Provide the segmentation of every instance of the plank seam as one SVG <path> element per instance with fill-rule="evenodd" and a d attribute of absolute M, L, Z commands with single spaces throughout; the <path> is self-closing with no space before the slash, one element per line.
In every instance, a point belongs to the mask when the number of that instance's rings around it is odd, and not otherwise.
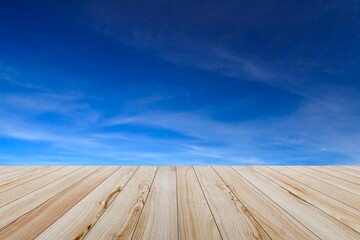
<path fill-rule="evenodd" d="M 237 194 L 234 193 L 229 186 L 220 175 L 213 167 L 212 165 L 211 167 L 212 169 L 219 177 L 226 186 L 238 200 L 245 209 L 249 212 L 251 216 L 256 222 L 263 230 L 267 235 L 270 239 L 272 239 L 271 237 L 263 227 L 253 215 L 249 209 L 244 205 L 242 201 L 238 198 Z"/>
<path fill-rule="evenodd" d="M 59 216 L 53 223 L 46 227 L 43 231 L 38 234 L 35 238 L 39 236 L 40 235 L 53 224 L 59 219 L 63 216 L 74 207 L 82 200 L 98 187 L 111 176 L 121 168 L 122 167 L 118 167 L 117 169 L 106 178 L 97 185 L 88 193 L 71 207 L 70 209 Z M 93 172 L 87 176 L 85 178 L 88 177 L 93 174 L 97 171 L 104 167 L 105 166 L 101 166 L 99 169 Z M 68 188 L 67 188 L 62 191 L 62 192 L 65 191 L 68 189 Z M 69 188 L 74 185 L 73 183 Z M 80 181 L 84 179 L 83 177 Z M 58 193 L 56 196 L 53 197 L 56 197 L 58 195 Z M 61 194 L 61 192 L 60 192 L 59 194 Z M 44 201 L 43 205 L 45 203 Z M 39 206 L 41 206 L 40 204 Z"/>
<path fill-rule="evenodd" d="M 284 174 L 273 168 L 267 167 L 285 176 L 286 177 L 293 179 L 293 180 L 305 185 L 310 188 L 314 190 L 331 198 L 339 202 L 348 206 L 349 207 L 358 211 L 360 211 L 359 209 L 357 209 L 350 205 L 338 199 L 337 199 L 330 195 L 321 191 L 318 189 L 305 184 L 305 183 L 300 182 L 300 181 L 285 174 Z M 330 184 L 328 184 L 330 183 L 322 182 L 331 186 L 334 186 Z M 346 190 L 339 188 L 338 189 L 346 191 Z M 316 180 L 321 181 L 319 180 L 315 178 L 312 179 Z M 350 192 L 348 192 L 351 194 L 354 194 Z M 300 172 L 296 171 L 297 172 L 301 174 Z M 289 169 L 293 170 L 292 168 Z M 336 187 L 335 185 L 334 187 Z M 355 195 L 354 197 L 356 197 Z"/>
<path fill-rule="evenodd" d="M 66 188 L 62 191 L 59 193 L 48 199 L 44 202 L 30 210 L 23 214 L 13 221 L 9 223 L 0 229 L 0 232 L 7 228 L 9 225 L 16 221 L 20 218 L 23 217 L 23 216 L 37 208 L 46 203 L 57 196 L 57 195 L 66 190 L 70 188 L 74 185 L 80 181 L 81 181 L 85 178 L 98 171 L 99 171 L 100 167 L 98 169 L 85 176 L 79 180 L 74 183 L 70 186 Z"/>
<path fill-rule="evenodd" d="M 180 235 L 179 230 L 180 226 L 178 225 L 180 225 L 179 220 L 179 211 L 178 196 L 178 166 L 175 166 L 175 172 L 176 188 L 176 198 L 177 214 L 177 237 L 178 235 L 177 239 L 179 240 L 179 233 Z"/>
<path fill-rule="evenodd" d="M 331 215 L 314 205 L 309 202 L 305 200 L 307 204 L 322 212 L 327 215 L 332 219 L 345 226 L 345 227 L 350 229 L 358 233 L 360 233 L 342 222 L 335 218 Z M 260 174 L 278 186 L 286 191 L 290 191 L 288 190 L 275 182 L 270 179 L 266 176 L 261 173 L 262 172 L 256 171 Z"/>
<path fill-rule="evenodd" d="M 131 240 L 133 239 L 134 235 L 135 232 L 138 226 L 138 224 L 140 220 L 142 214 L 147 202 L 148 197 L 150 196 L 150 192 L 152 189 L 153 183 L 158 172 L 159 168 L 159 166 L 157 166 L 157 168 L 151 183 L 149 189 L 149 191 L 145 199 L 145 202 L 142 209 L 141 208 L 141 212 L 138 218 L 133 231 L 132 230 Z"/>
<path fill-rule="evenodd" d="M 359 185 L 358 183 L 354 183 L 352 180 L 350 181 L 342 177 L 343 176 L 348 176 L 350 178 L 356 178 L 360 183 L 360 179 L 357 179 L 360 177 L 356 177 L 350 174 L 345 173 L 340 171 L 334 170 L 330 168 L 323 167 L 321 167 L 325 169 L 318 169 L 310 168 L 306 167 L 306 168 L 321 172 L 322 174 L 326 174 L 332 177 L 339 179 L 340 181 L 344 181 L 349 183 L 350 184 Z M 341 176 L 337 176 L 333 174 L 334 171 L 338 173 Z M 322 171 L 325 170 L 326 172 Z"/>
<path fill-rule="evenodd" d="M 348 175 L 354 177 L 359 178 L 360 181 L 360 174 L 352 173 L 354 174 L 348 173 L 350 172 L 345 172 L 342 170 L 338 170 L 338 168 L 332 168 L 328 166 L 324 166 L 324 168 L 332 170 L 342 174 Z M 348 170 L 347 168 L 344 170 Z"/>
<path fill-rule="evenodd" d="M 108 210 L 115 200 L 117 198 L 118 198 L 121 193 L 128 183 L 139 169 L 141 167 L 137 167 L 137 168 L 131 176 L 126 182 L 122 188 L 120 193 L 113 199 L 106 209 L 100 216 L 93 224 L 92 229 L 91 227 L 90 231 L 86 232 L 86 234 L 81 238 L 83 239 L 87 238 L 86 237 L 95 226 L 97 222 L 101 219 L 104 213 L 108 211 Z M 118 171 L 120 168 L 119 169 L 114 172 L 114 173 Z M 98 188 L 100 186 L 99 184 Z M 93 192 L 95 190 L 94 188 Z M 76 205 L 72 206 L 75 207 L 75 206 Z"/>
<path fill-rule="evenodd" d="M 319 178 L 314 177 L 310 175 L 297 170 L 295 169 L 297 168 L 284 166 L 286 167 L 294 170 L 300 173 L 308 176 L 314 179 L 316 179 L 325 183 L 331 185 L 336 188 L 341 189 L 350 193 L 357 196 L 358 197 L 360 197 L 360 194 L 351 192 L 348 190 L 335 185 L 331 183 L 326 182 Z"/>
<path fill-rule="evenodd" d="M 192 166 L 192 169 L 195 174 L 196 177 L 199 185 L 202 191 L 204 197 L 206 201 L 210 211 L 213 219 L 220 235 L 221 239 L 224 239 L 221 232 L 217 222 L 215 218 L 212 210 L 210 206 L 207 198 L 205 194 L 202 186 L 200 182 L 197 174 L 194 168 L 194 166 Z"/>
<path fill-rule="evenodd" d="M 43 186 L 39 188 L 35 189 L 34 190 L 30 192 L 25 195 L 19 197 L 9 202 L 4 205 L 0 206 L 0 209 L 9 204 L 30 194 L 34 192 L 47 186 L 52 183 L 60 180 L 61 178 L 54 180 L 50 182 L 49 182 Z M 64 177 L 75 172 L 80 170 L 86 166 L 84 166 L 72 171 L 64 175 Z M 22 186 L 20 185 L 16 187 Z M 5 192 L 6 193 L 8 190 L 5 191 Z"/>
<path fill-rule="evenodd" d="M 54 224 L 68 212 L 72 209 L 81 201 L 88 195 L 97 188 L 105 181 L 111 176 L 117 172 L 122 166 L 119 166 L 118 169 L 117 169 L 105 179 L 100 183 L 91 191 L 87 194 L 75 204 L 67 211 L 60 216 L 51 224 L 35 237 L 36 238 L 42 234 L 44 232 L 50 227 Z M 85 178 L 89 176 L 99 170 L 105 166 L 100 166 L 99 169 L 98 169 L 90 174 L 84 177 Z M 65 191 L 69 188 L 67 188 L 62 191 Z M 55 197 L 59 194 L 57 194 L 53 197 Z M 83 180 L 84 179 L 80 179 L 79 181 Z M 74 184 L 70 186 L 70 187 L 74 185 Z M 61 193 L 60 191 L 59 195 Z M 44 201 L 43 205 L 45 203 Z M 40 206 L 43 204 L 39 205 Z"/>
<path fill-rule="evenodd" d="M 263 196 L 267 198 L 281 209 L 285 212 L 292 218 L 305 228 L 307 229 L 319 239 L 322 239 L 318 236 L 312 231 L 303 224 L 296 218 L 291 214 L 283 208 L 277 203 L 271 199 L 271 198 L 258 188 L 250 181 L 243 176 L 231 166 L 231 167 L 236 174 L 237 174 L 243 179 L 249 183 L 255 188 L 263 194 Z"/>
<path fill-rule="evenodd" d="M 304 199 L 307 203 L 308 204 L 321 211 L 337 221 L 342 224 L 356 232 L 360 234 L 360 232 L 356 230 L 351 227 L 340 221 L 336 218 L 331 215 L 323 210 L 319 208 L 315 205 L 312 204 L 305 199 Z M 275 182 L 273 182 L 282 188 L 287 191 L 290 191 L 288 190 Z M 258 172 L 266 178 L 270 180 L 271 182 L 272 180 L 267 177 L 261 173 L 262 172 L 256 171 Z M 287 176 L 281 173 L 279 173 L 285 176 L 286 178 Z M 320 194 L 324 194 L 318 191 L 316 192 L 319 192 Z M 300 183 L 302 184 L 301 181 Z M 335 200 L 337 201 L 336 198 Z M 270 167 L 269 169 L 271 169 Z M 274 169 L 273 171 L 275 171 Z M 341 201 L 340 203 L 342 203 Z"/>
<path fill-rule="evenodd" d="M 43 177 L 49 174 L 62 169 L 66 167 L 61 167 L 57 169 L 54 169 L 54 170 L 44 174 L 45 175 L 41 175 L 35 178 L 31 179 L 29 179 L 29 180 L 25 182 L 20 185 L 14 186 L 6 190 L 0 191 L 0 193 L 2 193 L 12 189 L 16 187 L 20 186 L 29 182 L 37 179 L 41 177 Z"/>
<path fill-rule="evenodd" d="M 352 168 L 349 166 L 345 165 L 344 167 L 347 169 L 356 171 L 357 172 L 360 174 L 360 169 L 356 168 Z M 352 167 L 360 167 L 360 164 L 359 166 L 355 165 L 355 166 Z"/>
<path fill-rule="evenodd" d="M 4 174 L 0 175 L 0 181 L 4 181 L 4 182 L 18 179 L 25 175 L 33 172 L 38 170 L 42 168 L 43 167 L 37 166 L 29 166 L 24 168 L 18 169 L 15 173 L 11 172 L 7 173 L 2 173 Z M 21 172 L 22 169 L 23 170 L 26 172 Z M 29 172 L 26 171 L 25 170 L 29 170 Z M 20 171 L 20 172 L 21 173 L 17 172 Z M 5 178 L 4 176 L 5 174 Z"/>
<path fill-rule="evenodd" d="M 25 168 L 29 166 L 21 166 L 20 168 L 16 169 L 12 169 L 8 172 L 5 173 L 8 173 L 15 172 Z M 7 166 L 7 168 L 12 168 L 15 166 Z M 3 170 L 5 169 L 0 169 Z"/>

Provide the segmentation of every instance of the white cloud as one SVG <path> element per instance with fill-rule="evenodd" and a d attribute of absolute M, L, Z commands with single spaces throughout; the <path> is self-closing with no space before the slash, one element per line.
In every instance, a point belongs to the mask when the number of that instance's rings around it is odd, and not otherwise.
<path fill-rule="evenodd" d="M 152 126 L 169 129 L 201 140 L 196 144 L 213 144 L 209 147 L 193 144 L 188 145 L 188 152 L 194 155 L 217 159 L 226 159 L 230 162 L 230 158 L 239 157 L 238 161 L 244 163 L 240 158 L 251 159 L 263 159 L 269 163 L 278 156 L 280 162 L 286 163 L 286 157 L 297 158 L 293 155 L 299 154 L 299 158 L 306 156 L 315 160 L 325 152 L 321 149 L 326 149 L 326 153 L 343 156 L 344 160 L 359 161 L 360 155 L 360 121 L 358 110 L 360 106 L 356 103 L 357 96 L 346 90 L 333 89 L 333 91 L 325 93 L 315 99 L 311 98 L 305 99 L 299 108 L 290 115 L 279 118 L 274 118 L 234 123 L 228 123 L 216 121 L 199 112 L 149 112 L 131 116 L 119 116 L 109 120 L 107 124 L 113 125 L 122 124 L 130 124 Z M 292 149 L 288 153 L 284 148 Z"/>

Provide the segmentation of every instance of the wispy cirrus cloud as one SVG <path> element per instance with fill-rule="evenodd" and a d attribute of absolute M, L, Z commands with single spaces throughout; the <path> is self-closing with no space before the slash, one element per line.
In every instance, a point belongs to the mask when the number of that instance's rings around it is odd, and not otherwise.
<path fill-rule="evenodd" d="M 2 113 L 2 123 L 0 130 L 2 136 L 30 142 L 43 142 L 51 145 L 47 154 L 42 153 L 42 161 L 58 152 L 61 160 L 78 162 L 73 158 L 84 159 L 103 159 L 103 164 L 134 164 L 138 163 L 149 164 L 159 163 L 188 164 L 293 164 L 317 162 L 336 163 L 356 162 L 360 153 L 358 147 L 360 139 L 359 118 L 357 114 L 357 106 L 347 104 L 353 100 L 349 95 L 347 101 L 339 101 L 339 95 L 330 94 L 314 101 L 307 100 L 292 114 L 285 117 L 253 120 L 231 123 L 215 120 L 205 112 L 190 112 L 148 111 L 130 115 L 120 115 L 108 118 L 98 118 L 90 125 L 85 124 L 79 129 L 80 120 L 72 118 L 65 112 L 68 122 L 66 126 L 55 126 L 47 124 L 32 117 L 28 118 L 23 112 L 14 115 Z M 120 129 L 110 129 L 117 126 L 135 127 L 139 126 L 152 127 L 157 131 L 167 129 L 189 137 L 183 138 L 170 138 L 157 135 L 149 135 L 145 132 L 127 132 Z M 52 108 L 51 111 L 58 110 L 58 114 L 64 114 L 63 109 Z M 88 118 L 85 113 L 82 118 Z M 78 98 L 71 100 L 76 102 Z M 337 157 L 331 160 L 331 156 Z M 45 112 L 50 110 L 46 108 Z"/>
<path fill-rule="evenodd" d="M 350 46 L 355 42 L 345 35 L 357 33 L 355 23 L 358 16 L 355 12 L 354 6 L 358 6 L 357 1 L 351 1 L 345 4 L 337 1 L 330 1 L 325 4 L 304 2 L 297 5 L 276 1 L 270 4 L 256 2 L 235 2 L 231 1 L 206 3 L 192 1 L 190 9 L 186 1 L 176 1 L 171 3 L 160 1 L 151 4 L 141 1 L 110 1 L 105 3 L 101 1 L 94 1 L 82 6 L 84 25 L 120 42 L 143 50 L 147 53 L 158 56 L 172 62 L 220 73 L 243 80 L 257 81 L 283 88 L 302 95 L 309 84 L 323 84 L 325 81 L 316 76 L 321 74 L 345 79 L 341 67 L 328 61 L 333 57 L 330 49 L 348 41 Z M 335 38 L 331 29 L 324 29 L 323 22 L 326 20 L 332 23 L 334 15 L 348 24 L 349 31 Z M 345 48 L 346 51 L 352 51 L 352 48 Z M 344 31 L 337 26 L 338 31 Z M 300 87 L 300 83 L 306 86 Z"/>
<path fill-rule="evenodd" d="M 154 126 L 173 130 L 197 138 L 197 142 L 192 144 L 188 150 L 195 155 L 202 155 L 219 159 L 234 159 L 234 156 L 246 156 L 250 159 L 266 159 L 266 163 L 297 162 L 303 162 L 307 157 L 311 161 L 330 158 L 328 155 L 334 154 L 341 157 L 335 161 L 359 161 L 360 152 L 358 146 L 360 142 L 360 128 L 357 124 L 360 120 L 358 113 L 359 105 L 350 103 L 358 98 L 347 92 L 348 96 L 345 100 L 342 95 L 343 91 L 326 93 L 321 97 L 314 100 L 307 99 L 295 112 L 285 117 L 277 118 L 270 117 L 266 119 L 234 123 L 226 123 L 217 121 L 201 113 L 193 112 L 151 112 L 133 116 L 119 116 L 109 120 L 106 124 L 115 125 L 129 124 Z"/>
<path fill-rule="evenodd" d="M 13 92 L 2 94 L 2 100 L 0 134 L 3 138 L 14 139 L 34 145 L 47 144 L 46 151 L 29 153 L 33 160 L 37 157 L 43 161 L 55 155 L 64 162 L 79 159 L 97 159 L 105 164 L 132 164 L 141 163 L 152 164 L 157 163 L 174 164 L 289 164 L 334 163 L 358 162 L 360 138 L 359 116 L 360 106 L 357 102 L 359 98 L 357 89 L 329 85 L 310 89 L 295 110 L 283 116 L 270 116 L 231 122 L 214 119 L 212 114 L 219 109 L 200 109 L 188 111 L 152 108 L 160 102 L 169 100 L 172 96 L 166 93 L 166 89 L 155 88 L 150 94 L 128 100 L 123 98 L 120 104 L 133 108 L 131 112 L 126 111 L 110 114 L 101 109 L 96 109 L 88 96 L 80 92 L 44 91 L 46 90 Z M 31 86 L 23 86 L 24 89 L 32 89 Z"/>

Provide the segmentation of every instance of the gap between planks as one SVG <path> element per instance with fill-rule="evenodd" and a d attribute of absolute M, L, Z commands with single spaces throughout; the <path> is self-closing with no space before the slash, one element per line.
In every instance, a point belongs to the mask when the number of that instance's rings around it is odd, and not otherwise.
<path fill-rule="evenodd" d="M 23 195 L 13 196 L 13 200 L 0 207 L 0 212 L 10 214 L 1 220 L 2 224 L 0 236 L 38 236 L 38 239 L 64 239 L 64 233 L 76 237 L 82 232 L 80 239 L 118 238 L 125 239 L 142 239 L 152 236 L 158 239 L 239 239 L 261 238 L 266 239 L 285 239 L 294 238 L 313 239 L 337 236 L 343 239 L 360 238 L 359 232 L 359 186 L 356 181 L 360 176 L 360 171 L 348 167 L 336 168 L 293 167 L 289 168 L 235 167 L 164 167 L 140 167 L 126 175 L 125 170 L 119 175 L 115 175 L 121 168 L 114 171 L 101 167 L 87 175 L 77 177 L 76 173 L 82 169 L 78 169 L 67 179 L 73 179 L 70 185 L 58 190 L 53 188 L 67 182 L 61 178 L 46 184 L 46 177 L 51 176 L 60 169 L 42 175 L 42 169 L 38 167 L 18 167 L 14 170 L 9 167 L 0 168 L 0 178 L 10 185 L 13 182 L 18 184 L 13 188 L 5 189 L 4 193 L 11 192 L 11 189 L 22 189 Z M 77 219 L 75 228 L 67 227 L 71 215 L 78 215 L 83 210 L 89 210 L 85 216 Z M 40 193 L 46 194 L 52 192 L 49 198 L 43 197 L 33 203 L 32 198 Z M 67 196 L 72 197 L 79 191 L 83 193 L 74 200 L 60 197 L 66 191 Z M 86 177 L 93 182 L 90 188 L 83 189 Z M 105 210 L 99 210 L 99 204 L 109 197 Z M 25 192 L 23 185 L 33 186 L 31 191 Z M 60 211 L 55 217 L 48 209 Z M 293 173 L 298 177 L 294 179 L 286 172 Z M 69 204 L 65 207 L 60 204 L 66 200 Z M 45 213 L 49 216 L 44 220 L 40 219 Z M 103 176 L 99 171 L 107 172 L 108 176 Z M 331 196 L 331 192 L 337 192 L 337 196 Z M 4 223 L 17 220 L 11 225 Z M 32 178 L 30 172 L 38 173 Z M 111 195 L 121 185 L 120 190 Z M 319 176 L 327 178 L 321 180 Z M 35 228 L 28 227 L 35 224 Z M 83 185 L 76 186 L 78 182 Z M 95 204 L 90 204 L 93 199 Z"/>

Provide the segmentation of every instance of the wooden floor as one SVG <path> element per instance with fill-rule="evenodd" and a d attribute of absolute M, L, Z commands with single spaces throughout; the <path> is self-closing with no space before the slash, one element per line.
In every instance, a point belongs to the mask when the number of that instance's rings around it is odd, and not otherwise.
<path fill-rule="evenodd" d="M 360 239 L 360 166 L 318 167 L 211 167 L 207 166 L 185 167 L 148 166 L 136 167 L 126 166 L 96 167 L 92 166 L 78 167 L 0 167 L 0 239 L 119 239 L 274 239 Z"/>

